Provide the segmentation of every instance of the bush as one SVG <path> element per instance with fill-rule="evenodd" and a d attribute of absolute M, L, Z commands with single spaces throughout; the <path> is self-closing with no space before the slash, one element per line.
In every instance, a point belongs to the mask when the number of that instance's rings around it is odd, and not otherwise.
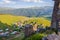
<path fill-rule="evenodd" d="M 42 40 L 43 37 L 47 35 L 38 33 L 36 34 L 31 36 L 23 40 Z"/>

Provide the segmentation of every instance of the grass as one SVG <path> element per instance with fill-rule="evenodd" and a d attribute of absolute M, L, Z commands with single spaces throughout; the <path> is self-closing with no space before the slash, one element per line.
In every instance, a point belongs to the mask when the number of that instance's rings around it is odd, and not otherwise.
<path fill-rule="evenodd" d="M 46 26 L 50 26 L 50 21 L 43 17 L 33 17 L 29 18 L 24 16 L 20 16 L 8 15 L 0 15 L 0 21 L 3 23 L 7 23 L 9 25 L 13 24 L 19 21 L 22 22 L 27 21 L 25 20 L 29 21 L 26 23 L 36 22 L 38 24 L 43 24 L 44 28 Z"/>
<path fill-rule="evenodd" d="M 24 40 L 42 40 L 43 37 L 48 35 L 41 33 L 43 34 L 39 33 L 36 33 L 38 34 L 35 34 L 27 38 L 23 39 Z"/>
<path fill-rule="evenodd" d="M 24 21 L 28 21 L 26 22 L 26 25 L 27 23 L 30 24 L 31 22 L 36 22 L 37 24 L 42 24 L 43 27 L 50 26 L 51 22 L 46 18 L 45 17 L 31 17 L 30 19 L 29 17 L 25 17 L 25 16 L 14 16 L 14 15 L 0 15 L 0 20 L 2 23 L 5 23 L 9 25 L 13 24 L 19 21 L 21 22 L 24 23 Z M 46 34 L 40 34 L 40 33 L 38 33 L 27 38 L 25 40 L 41 40 L 42 37 L 46 36 Z M 22 36 L 13 39 L 13 40 L 21 40 L 21 38 L 20 37 L 22 37 Z M 0 24 L 1 25 L 1 24 Z M 0 27 L 1 27 L 1 26 Z M 4 26 L 3 26 L 4 27 Z"/>
<path fill-rule="evenodd" d="M 43 36 L 44 37 L 48 35 L 41 33 L 43 34 L 39 33 L 36 33 L 36 34 L 29 36 L 31 37 L 25 38 L 21 36 L 13 39 L 11 40 L 42 40 Z"/>
<path fill-rule="evenodd" d="M 19 16 L 7 15 L 0 15 L 0 20 L 1 22 L 9 24 L 9 25 L 14 23 L 18 21 L 22 21 L 26 20 L 27 18 L 28 17 Z M 24 19 L 25 20 L 23 20 L 23 19 Z"/>

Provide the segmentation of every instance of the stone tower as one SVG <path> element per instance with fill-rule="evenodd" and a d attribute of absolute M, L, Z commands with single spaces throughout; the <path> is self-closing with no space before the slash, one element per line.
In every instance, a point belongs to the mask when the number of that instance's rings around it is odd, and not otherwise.
<path fill-rule="evenodd" d="M 30 36 L 36 32 L 38 27 L 37 24 L 32 25 L 30 24 L 26 24 L 25 27 L 25 37 L 29 37 Z"/>
<path fill-rule="evenodd" d="M 51 27 L 54 28 L 58 28 L 56 29 L 60 30 L 60 0 L 54 0 L 54 7 L 52 16 L 52 20 Z"/>
<path fill-rule="evenodd" d="M 25 27 L 25 37 L 29 37 L 33 32 L 33 26 L 29 24 L 26 24 Z"/>

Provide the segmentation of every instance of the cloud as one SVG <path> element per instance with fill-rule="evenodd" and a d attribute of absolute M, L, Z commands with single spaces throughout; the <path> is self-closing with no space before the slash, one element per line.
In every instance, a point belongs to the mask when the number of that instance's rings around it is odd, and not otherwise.
<path fill-rule="evenodd" d="M 0 0 L 0 4 L 11 4 L 9 3 L 15 4 L 16 2 L 9 0 L 2 0 L 1 2 Z"/>
<path fill-rule="evenodd" d="M 17 2 L 31 2 L 35 3 L 44 2 L 43 0 L 2 0 L 6 3 Z"/>
<path fill-rule="evenodd" d="M 7 0 L 3 0 L 4 3 L 11 3 L 11 1 Z"/>
<path fill-rule="evenodd" d="M 44 2 L 41 0 L 23 0 L 21 1 L 28 2 Z"/>
<path fill-rule="evenodd" d="M 6 6 L 11 7 L 19 7 L 17 8 L 22 7 L 32 7 L 37 6 L 41 6 L 48 5 L 46 6 L 50 5 L 54 5 L 52 3 L 51 4 L 49 0 L 49 2 L 42 0 L 4 0 L 0 1 L 0 7 L 1 5 L 4 6 L 8 7 Z"/>
<path fill-rule="evenodd" d="M 50 3 L 42 0 L 4 0 L 1 2 L 8 4 L 10 3 L 13 4 L 21 2 L 25 3 L 23 2 L 27 2 L 30 3 L 28 2 L 37 3 L 41 3 L 48 4 Z"/>

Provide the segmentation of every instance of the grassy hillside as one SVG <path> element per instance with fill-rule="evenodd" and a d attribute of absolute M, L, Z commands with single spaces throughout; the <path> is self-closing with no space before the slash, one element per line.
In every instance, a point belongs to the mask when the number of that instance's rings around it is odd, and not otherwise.
<path fill-rule="evenodd" d="M 14 23 L 18 21 L 23 21 L 28 18 L 26 17 L 19 16 L 7 15 L 0 15 L 0 21 L 4 23 L 10 24 Z"/>
<path fill-rule="evenodd" d="M 19 21 L 23 22 L 27 20 L 26 24 L 27 23 L 36 22 L 38 24 L 43 24 L 43 26 L 50 26 L 50 21 L 43 17 L 36 17 L 38 18 L 34 17 L 29 18 L 24 16 L 19 16 L 7 15 L 0 15 L 0 21 L 4 23 L 7 23 L 9 25 L 13 24 L 18 21 Z"/>

